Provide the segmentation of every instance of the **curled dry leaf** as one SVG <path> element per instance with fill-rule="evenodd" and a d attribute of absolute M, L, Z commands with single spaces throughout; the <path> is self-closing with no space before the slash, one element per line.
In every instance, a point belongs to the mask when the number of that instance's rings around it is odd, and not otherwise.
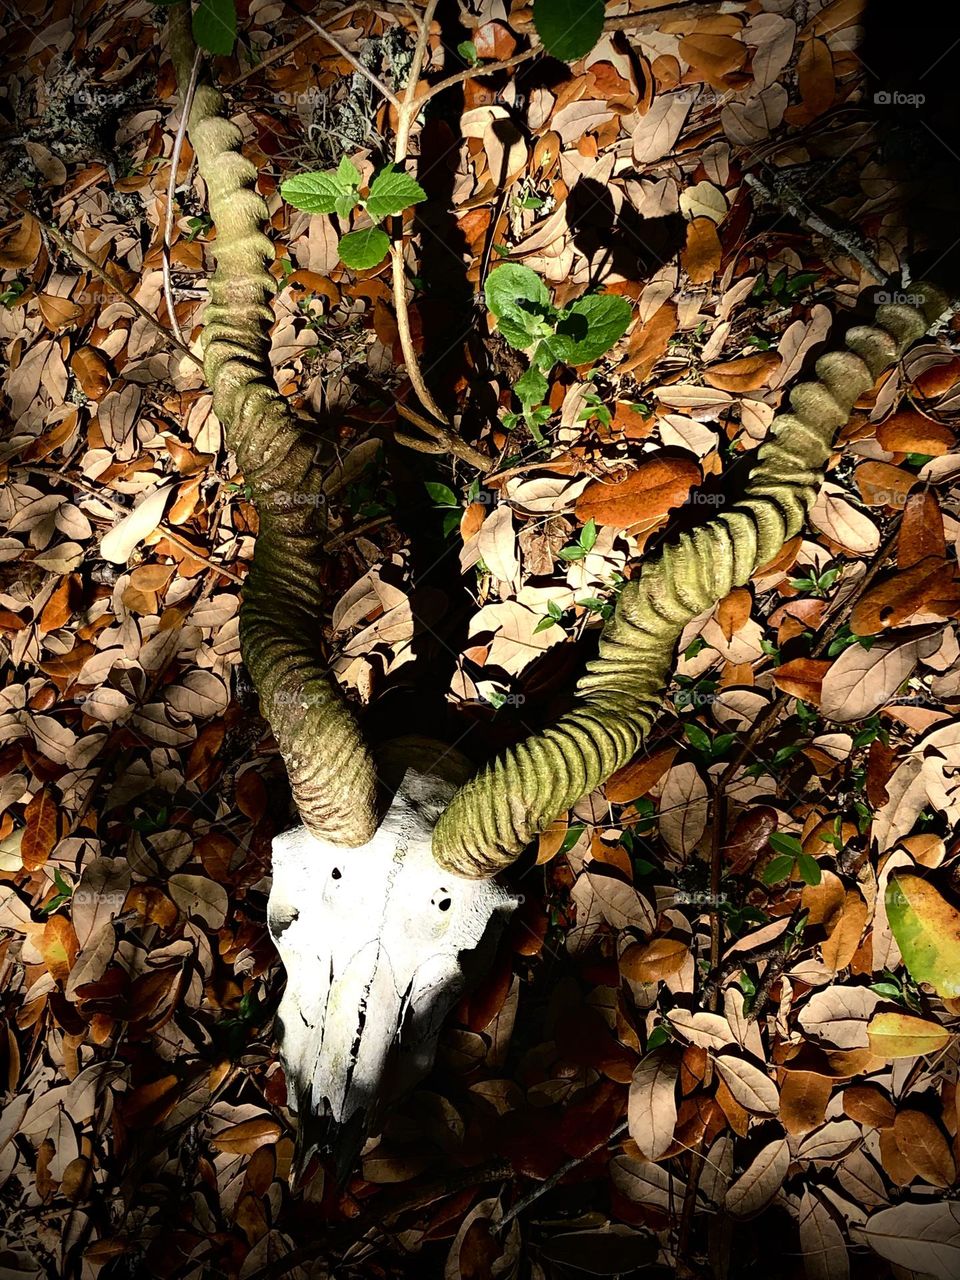
<path fill-rule="evenodd" d="M 157 487 L 103 536 L 100 545 L 100 553 L 103 559 L 119 564 L 125 564 L 136 547 L 156 529 L 163 517 L 164 509 L 173 490 L 171 483 L 166 483 Z"/>

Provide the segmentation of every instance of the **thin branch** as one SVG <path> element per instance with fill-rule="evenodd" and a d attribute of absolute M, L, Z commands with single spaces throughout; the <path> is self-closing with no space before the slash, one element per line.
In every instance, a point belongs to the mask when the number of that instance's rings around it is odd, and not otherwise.
<path fill-rule="evenodd" d="M 196 88 L 201 60 L 201 51 L 198 46 L 194 59 L 189 82 L 184 98 L 180 120 L 172 152 L 170 173 L 167 190 L 167 200 L 162 251 L 163 289 L 171 328 L 178 341 L 183 345 L 183 336 L 176 316 L 173 296 L 170 259 L 170 251 L 174 222 L 174 208 L 176 196 L 176 177 L 188 121 Z"/>
<path fill-rule="evenodd" d="M 428 88 L 417 100 L 418 107 L 456 84 L 475 78 L 481 78 L 513 67 L 544 53 L 541 45 L 496 62 L 480 63 L 463 71 L 453 74 Z"/>
<path fill-rule="evenodd" d="M 400 342 L 408 375 L 417 397 L 427 410 L 443 424 L 448 426 L 448 419 L 438 405 L 425 381 L 413 343 L 406 292 L 406 284 L 402 241 L 391 244 L 393 298 Z"/>
<path fill-rule="evenodd" d="M 426 453 L 448 452 L 473 466 L 485 474 L 491 470 L 494 465 L 493 459 L 468 444 L 455 432 L 448 427 L 433 422 L 401 402 L 397 401 L 395 406 L 399 415 L 413 424 L 432 438 L 431 442 L 422 441 L 406 433 L 396 433 L 394 438 L 404 445 Z"/>
<path fill-rule="evenodd" d="M 499 1232 L 538 1199 L 558 1185 L 568 1173 L 628 1131 L 628 1121 L 624 1121 L 612 1131 L 608 1137 L 602 1140 L 581 1156 L 570 1158 L 532 1192 L 520 1200 L 506 1212 L 495 1226 L 495 1230 Z"/>
<path fill-rule="evenodd" d="M 376 88 L 395 109 L 401 111 L 401 102 L 397 97 L 371 69 L 365 66 L 335 37 L 318 23 L 309 14 L 302 14 L 303 19 L 322 37 L 329 43 L 362 75 Z"/>

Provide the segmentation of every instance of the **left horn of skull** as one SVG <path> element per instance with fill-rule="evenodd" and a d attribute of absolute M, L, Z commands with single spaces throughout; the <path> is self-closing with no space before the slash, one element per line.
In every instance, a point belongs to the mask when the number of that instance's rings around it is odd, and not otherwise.
<path fill-rule="evenodd" d="M 492 881 L 462 878 L 440 868 L 430 850 L 435 821 L 456 788 L 442 777 L 408 768 L 377 834 L 366 846 L 345 850 L 312 836 L 301 826 L 273 841 L 273 881 L 268 910 L 269 928 L 287 972 L 287 986 L 279 1009 L 281 1051 L 291 1104 L 299 1114 L 298 1170 L 303 1171 L 313 1152 L 334 1156 L 339 1176 L 348 1174 L 381 1104 L 410 1085 L 431 1066 L 441 1025 L 471 976 L 475 976 L 518 900 Z"/>

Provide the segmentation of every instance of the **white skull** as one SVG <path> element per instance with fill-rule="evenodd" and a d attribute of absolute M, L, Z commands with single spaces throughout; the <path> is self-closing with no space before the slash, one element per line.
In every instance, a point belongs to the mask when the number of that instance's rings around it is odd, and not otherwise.
<path fill-rule="evenodd" d="M 287 972 L 287 986 L 279 1008 L 280 1042 L 291 1107 L 299 1113 L 298 1173 L 316 1151 L 333 1154 L 339 1175 L 348 1174 L 381 1104 L 410 1086 L 431 1067 L 442 1022 L 470 980 L 479 976 L 501 929 L 519 902 L 493 881 L 464 879 L 441 869 L 431 854 L 431 832 L 455 787 L 449 780 L 408 767 L 375 838 L 361 848 L 344 849 L 314 838 L 302 825 L 273 841 L 273 883 L 268 906 L 269 929 Z"/>

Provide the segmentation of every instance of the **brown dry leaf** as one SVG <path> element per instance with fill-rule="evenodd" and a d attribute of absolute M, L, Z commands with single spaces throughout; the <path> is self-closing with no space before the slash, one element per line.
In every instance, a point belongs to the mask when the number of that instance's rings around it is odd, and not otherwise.
<path fill-rule="evenodd" d="M 870 1051 L 879 1058 L 893 1059 L 934 1053 L 949 1043 L 951 1038 L 949 1031 L 934 1021 L 899 1012 L 881 1012 L 874 1015 L 867 1027 Z"/>
<path fill-rule="evenodd" d="M 671 768 L 659 788 L 660 837 L 664 844 L 679 858 L 684 858 L 696 848 L 705 830 L 709 805 L 707 786 L 696 764 L 686 761 Z"/>
<path fill-rule="evenodd" d="M 66 983 L 79 951 L 79 946 L 73 926 L 67 918 L 61 915 L 54 915 L 48 919 L 40 936 L 40 949 L 47 969 L 56 982 L 62 985 Z"/>
<path fill-rule="evenodd" d="M 956 1164 L 947 1139 L 942 1130 L 927 1113 L 918 1109 L 905 1108 L 898 1111 L 894 1120 L 893 1133 L 900 1152 L 920 1177 L 931 1185 L 944 1188 L 954 1185 L 957 1173 Z"/>
<path fill-rule="evenodd" d="M 865 1127 L 880 1129 L 892 1127 L 895 1119 L 896 1111 L 888 1095 L 875 1085 L 861 1085 L 845 1088 L 842 1097 L 844 1113 L 851 1119 Z"/>
<path fill-rule="evenodd" d="M 42 243 L 39 223 L 30 214 L 25 214 L 19 223 L 12 224 L 0 231 L 0 269 L 22 270 L 31 266 L 40 252 Z"/>
<path fill-rule="evenodd" d="M 790 1152 L 787 1140 L 779 1137 L 762 1148 L 744 1172 L 727 1190 L 724 1203 L 725 1209 L 736 1217 L 747 1218 L 759 1213 L 773 1198 L 783 1183 L 790 1165 Z"/>
<path fill-rule="evenodd" d="M 669 341 L 676 331 L 678 318 L 676 305 L 669 302 L 662 305 L 646 323 L 635 325 L 628 339 L 626 360 L 618 367 L 622 373 L 632 373 L 636 381 L 642 384 L 650 375 L 654 367 L 668 349 Z"/>
<path fill-rule="evenodd" d="M 787 1071 L 780 1092 L 780 1117 L 786 1131 L 793 1136 L 802 1136 L 822 1124 L 833 1086 L 829 1078 L 812 1072 L 800 1071 Z"/>
<path fill-rule="evenodd" d="M 797 79 L 805 119 L 814 119 L 824 114 L 833 103 L 836 93 L 836 86 L 832 53 L 825 40 L 813 39 L 802 46 L 797 65 Z M 788 118 L 792 118 L 792 113 L 788 112 Z"/>
<path fill-rule="evenodd" d="M 946 543 L 943 519 L 936 492 L 930 488 L 909 495 L 905 505 L 897 541 L 897 564 L 900 569 L 907 569 L 929 556 L 942 559 L 946 557 Z"/>
<path fill-rule="evenodd" d="M 660 1158 L 671 1145 L 677 1121 L 677 1090 L 678 1068 L 675 1054 L 666 1045 L 647 1054 L 636 1067 L 632 1076 L 628 1098 L 628 1120 L 630 1136 L 648 1160 L 654 1161 Z"/>
<path fill-rule="evenodd" d="M 939 396 L 952 389 L 960 378 L 960 361 L 956 357 L 952 359 L 942 360 L 923 371 L 914 381 L 914 387 L 923 398 L 931 398 Z"/>
<path fill-rule="evenodd" d="M 652 523 L 683 503 L 689 491 L 701 478 L 700 468 L 692 461 L 672 457 L 667 460 L 656 455 L 642 460 L 637 468 L 619 483 L 591 482 L 579 497 L 576 504 L 576 517 L 583 525 L 592 518 L 598 526 L 607 525 L 623 529 L 639 523 Z"/>
<path fill-rule="evenodd" d="M 106 395 L 110 388 L 112 380 L 108 363 L 104 356 L 94 347 L 86 346 L 78 349 L 71 358 L 70 366 L 83 392 L 89 400 L 100 401 Z"/>
<path fill-rule="evenodd" d="M 24 811 L 25 828 L 20 849 L 24 867 L 30 871 L 35 871 L 46 863 L 57 842 L 59 825 L 59 813 L 57 803 L 49 787 L 42 787 L 31 799 Z"/>
<path fill-rule="evenodd" d="M 712 365 L 703 372 L 704 379 L 708 385 L 736 394 L 742 394 L 757 390 L 766 384 L 773 373 L 777 371 L 781 364 L 781 356 L 775 352 L 761 352 Z"/>
<path fill-rule="evenodd" d="M 779 1109 L 779 1093 L 775 1082 L 761 1069 L 742 1059 L 726 1055 L 718 1055 L 715 1059 L 715 1066 L 735 1099 L 750 1114 L 775 1115 Z"/>
<path fill-rule="evenodd" d="M 854 477 L 865 505 L 882 507 L 887 506 L 898 509 L 904 506 L 910 491 L 917 482 L 916 477 L 898 467 L 883 462 L 869 461 L 862 464 L 855 470 Z"/>
<path fill-rule="evenodd" d="M 809 1280 L 848 1280 L 850 1273 L 850 1265 L 844 1232 L 838 1223 L 837 1217 L 823 1197 L 809 1186 L 804 1188 L 799 1215 L 799 1235 L 805 1273 Z"/>
<path fill-rule="evenodd" d="M 885 451 L 896 453 L 914 453 L 939 456 L 952 450 L 956 444 L 956 437 L 949 427 L 936 422 L 912 408 L 905 408 L 897 411 L 877 427 L 877 439 Z"/>
<path fill-rule="evenodd" d="M 844 908 L 846 892 L 843 883 L 838 876 L 828 870 L 822 870 L 820 882 L 816 885 L 805 884 L 801 894 L 801 908 L 807 912 L 807 926 L 821 926 L 828 936 L 839 923 Z"/>
<path fill-rule="evenodd" d="M 739 70 L 745 63 L 747 56 L 747 48 L 743 42 L 727 35 L 704 33 L 695 33 L 681 39 L 679 45 L 679 55 L 704 76 L 710 84 L 723 87 L 723 78 L 731 72 Z"/>
<path fill-rule="evenodd" d="M 722 247 L 715 223 L 710 218 L 700 217 L 694 219 L 688 224 L 685 248 L 681 252 L 681 266 L 693 284 L 705 284 L 712 280 L 719 270 L 722 257 Z"/>
<path fill-rule="evenodd" d="M 945 617 L 952 616 L 960 606 L 960 582 L 957 578 L 955 564 L 934 556 L 929 556 L 905 569 L 901 569 L 869 589 L 856 603 L 849 622 L 852 633 L 859 636 L 874 635 L 887 628 L 905 625 L 918 613 L 930 613 Z"/>
<path fill-rule="evenodd" d="M 39 295 L 37 300 L 41 316 L 45 324 L 51 331 L 56 332 L 75 322 L 82 313 L 82 308 L 77 304 L 64 297 L 44 293 Z"/>
<path fill-rule="evenodd" d="M 773 675 L 775 685 L 784 692 L 817 706 L 820 704 L 821 685 L 824 677 L 831 666 L 831 662 L 806 658 L 797 658 L 782 665 L 774 670 Z"/>
<path fill-rule="evenodd" d="M 777 829 L 778 821 L 777 811 L 771 807 L 761 805 L 749 809 L 739 816 L 722 853 L 733 875 L 741 875 L 748 871 L 768 845 L 770 835 Z"/>
<path fill-rule="evenodd" d="M 680 938 L 661 936 L 646 942 L 631 943 L 619 957 L 619 970 L 628 980 L 639 983 L 655 982 L 680 971 L 690 953 L 688 944 Z"/>
<path fill-rule="evenodd" d="M 842 652 L 824 675 L 821 687 L 820 708 L 825 718 L 843 723 L 864 719 L 882 707 L 895 693 L 916 668 L 924 642 L 918 638 L 899 639 L 891 636 L 877 641 L 868 650 L 859 645 L 851 645 Z"/>
<path fill-rule="evenodd" d="M 651 790 L 669 770 L 676 756 L 678 748 L 668 746 L 633 761 L 611 776 L 605 784 L 605 794 L 612 803 L 624 804 L 648 794 Z"/>
<path fill-rule="evenodd" d="M 271 1116 L 264 1116 L 242 1122 L 221 1131 L 210 1138 L 211 1146 L 220 1151 L 231 1154 L 250 1155 L 261 1147 L 276 1143 L 282 1132 L 282 1128 Z"/>
<path fill-rule="evenodd" d="M 718 603 L 716 617 L 726 640 L 731 641 L 734 635 L 742 629 L 749 620 L 753 603 L 752 593 L 743 587 L 736 587 Z"/>
<path fill-rule="evenodd" d="M 548 828 L 539 835 L 538 842 L 537 864 L 542 865 L 550 861 L 560 851 L 569 829 L 568 816 L 565 814 L 559 819 L 550 824 Z"/>
<path fill-rule="evenodd" d="M 857 890 L 852 889 L 847 891 L 839 920 L 828 938 L 821 946 L 821 955 L 824 965 L 833 972 L 838 972 L 849 965 L 860 944 L 868 915 L 867 903 Z"/>
<path fill-rule="evenodd" d="M 155 530 L 162 519 L 167 502 L 173 491 L 172 486 L 168 483 L 160 485 L 149 493 L 140 503 L 105 534 L 100 543 L 100 553 L 103 559 L 119 564 L 125 564 L 133 551 L 147 536 Z"/>

